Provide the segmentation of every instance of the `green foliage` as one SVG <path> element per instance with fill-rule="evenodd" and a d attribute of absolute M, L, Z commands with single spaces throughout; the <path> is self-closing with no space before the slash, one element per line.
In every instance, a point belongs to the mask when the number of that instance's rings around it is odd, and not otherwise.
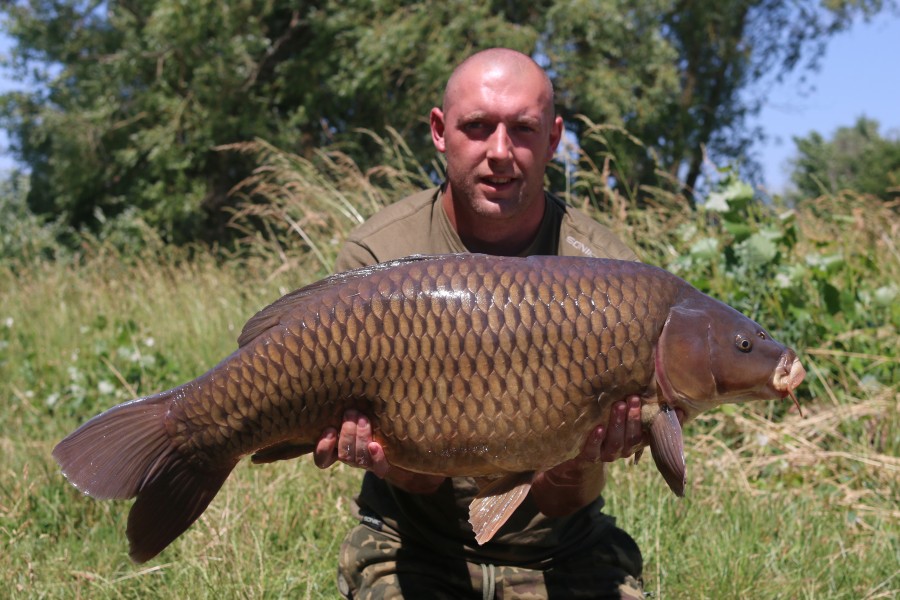
<path fill-rule="evenodd" d="M 28 179 L 23 176 L 16 176 L 0 182 L 0 262 L 18 265 L 27 264 L 44 259 L 57 258 L 59 249 L 57 237 L 62 229 L 59 223 L 50 221 L 48 217 L 38 217 L 27 207 Z"/>
<path fill-rule="evenodd" d="M 876 196 L 886 200 L 900 198 L 900 139 L 880 136 L 878 122 L 861 116 L 854 126 L 837 128 L 831 140 L 826 140 L 816 131 L 803 138 L 794 138 L 798 153 L 793 166 L 792 181 L 796 187 L 795 195 L 798 199 L 818 197 L 822 194 L 836 194 L 847 189 Z"/>
<path fill-rule="evenodd" d="M 663 0 L 646 0 L 638 3 L 615 0 L 567 0 L 554 3 L 547 14 L 546 36 L 540 49 L 546 51 L 562 93 L 560 102 L 565 119 L 580 133 L 585 132 L 576 117 L 583 114 L 593 122 L 621 128 L 642 142 L 651 152 L 642 151 L 620 136 L 608 133 L 606 144 L 584 143 L 590 153 L 612 148 L 623 168 L 611 170 L 624 190 L 678 180 L 692 204 L 705 156 L 721 161 L 746 159 L 760 132 L 747 129 L 747 119 L 758 112 L 770 82 L 799 67 L 814 68 L 830 36 L 848 27 L 855 15 L 871 16 L 884 8 L 881 0 L 820 3 L 816 1 L 787 2 L 703 1 L 674 3 Z"/>
<path fill-rule="evenodd" d="M 542 60 L 558 86 L 561 112 L 575 133 L 586 133 L 577 115 L 611 126 L 605 146 L 585 142 L 592 154 L 611 148 L 619 157 L 611 172 L 621 190 L 695 188 L 705 147 L 710 156 L 734 158 L 745 151 L 754 133 L 745 131 L 744 118 L 759 106 L 742 95 L 769 74 L 788 72 L 803 61 L 814 63 L 828 37 L 858 14 L 871 15 L 882 7 L 880 0 L 828 3 L 823 9 L 816 1 L 755 3 L 742 0 L 680 4 L 662 0 L 555 0 L 551 2 L 399 0 L 290 2 L 283 0 L 88 2 L 81 0 L 22 0 L 3 4 L 4 30 L 16 42 L 6 66 L 12 76 L 31 85 L 30 91 L 5 93 L 0 100 L 0 124 L 9 131 L 15 154 L 30 170 L 28 205 L 35 215 L 60 221 L 62 242 L 76 244 L 84 232 L 100 236 L 107 227 L 145 223 L 165 241 L 226 241 L 226 224 L 236 201 L 228 192 L 256 166 L 245 153 L 216 150 L 260 139 L 310 160 L 318 150 L 343 152 L 367 168 L 374 146 L 348 134 L 361 126 L 381 133 L 393 125 L 420 162 L 428 163 L 433 154 L 426 118 L 453 66 L 476 49 L 499 45 L 517 48 Z M 643 147 L 628 142 L 635 135 Z"/>
<path fill-rule="evenodd" d="M 265 34 L 282 34 L 291 15 L 288 9 L 249 1 L 231 2 L 226 11 L 216 2 L 171 2 L 118 3 L 38 2 L 9 8 L 8 32 L 18 40 L 17 65 L 23 77 L 29 66 L 43 67 L 35 92 L 7 94 L 4 105 L 5 123 L 15 136 L 17 154 L 31 168 L 32 185 L 28 203 L 38 213 L 59 215 L 74 229 L 101 230 L 103 222 L 132 209 L 168 240 L 186 241 L 203 232 L 214 236 L 222 218 L 217 211 L 239 164 L 211 150 L 215 144 L 259 131 L 274 132 L 283 128 L 283 118 L 264 106 L 268 88 L 251 95 L 245 86 L 262 67 L 269 41 Z"/>
<path fill-rule="evenodd" d="M 888 342 L 900 332 L 900 253 L 889 233 L 898 227 L 891 210 L 872 197 L 855 194 L 820 198 L 794 209 L 761 204 L 753 198 L 752 189 L 727 170 L 725 176 L 694 219 L 679 224 L 668 242 L 674 258 L 662 258 L 662 265 L 688 280 L 702 290 L 751 315 L 792 346 L 821 354 L 822 362 L 808 382 L 804 394 L 815 397 L 825 393 L 825 381 L 840 376 L 846 366 L 838 363 L 842 357 L 854 362 L 858 386 L 863 379 L 879 390 L 900 380 L 900 348 Z"/>
<path fill-rule="evenodd" d="M 130 210 L 171 242 L 224 239 L 230 188 L 253 169 L 241 154 L 216 151 L 219 146 L 261 138 L 309 156 L 315 148 L 336 142 L 336 136 L 358 125 L 380 129 L 393 120 L 421 151 L 424 145 L 423 120 L 457 59 L 472 50 L 475 38 L 528 50 L 537 36 L 526 28 L 510 28 L 507 21 L 479 3 L 324 2 L 300 6 L 290 2 L 269 0 L 112 2 L 100 5 L 70 0 L 63 2 L 35 2 L 8 7 L 7 33 L 17 40 L 12 67 L 20 79 L 39 69 L 36 90 L 5 94 L 0 111 L 18 157 L 31 168 L 30 207 L 38 214 L 54 214 L 75 230 L 101 231 L 109 221 Z"/>

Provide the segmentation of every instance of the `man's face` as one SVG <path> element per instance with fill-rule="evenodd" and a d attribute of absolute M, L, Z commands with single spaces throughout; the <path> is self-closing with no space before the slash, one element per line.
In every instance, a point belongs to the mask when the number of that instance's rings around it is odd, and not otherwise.
<path fill-rule="evenodd" d="M 475 216 L 496 219 L 512 219 L 537 206 L 542 206 L 544 171 L 558 144 L 562 129 L 562 120 L 554 115 L 543 75 L 530 70 L 515 70 L 501 66 L 473 67 L 461 75 L 455 83 L 451 101 L 445 101 L 445 112 L 436 108 L 432 110 L 431 121 L 433 139 L 437 149 L 446 154 L 448 181 L 453 198 L 464 200 L 461 209 L 471 211 Z"/>

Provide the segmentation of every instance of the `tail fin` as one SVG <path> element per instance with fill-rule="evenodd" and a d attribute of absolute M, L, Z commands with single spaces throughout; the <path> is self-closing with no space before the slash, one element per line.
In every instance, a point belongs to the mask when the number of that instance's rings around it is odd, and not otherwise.
<path fill-rule="evenodd" d="M 127 534 L 131 544 L 130 557 L 137 562 L 144 562 L 154 557 L 189 527 L 202 513 L 215 496 L 234 467 L 233 463 L 218 469 L 210 469 L 182 455 L 173 445 L 165 427 L 165 420 L 173 390 L 119 405 L 95 417 L 68 436 L 55 447 L 53 454 L 64 474 L 75 487 L 87 494 L 100 499 L 125 499 L 137 496 L 129 516 Z"/>

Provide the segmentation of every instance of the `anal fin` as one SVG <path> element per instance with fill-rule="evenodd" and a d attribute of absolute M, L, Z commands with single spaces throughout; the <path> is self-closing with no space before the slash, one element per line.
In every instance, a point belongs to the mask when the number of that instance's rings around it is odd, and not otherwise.
<path fill-rule="evenodd" d="M 300 443 L 292 441 L 286 441 L 263 449 L 252 455 L 251 460 L 252 464 L 266 464 L 283 460 L 288 460 L 296 458 L 315 451 L 315 445 L 307 443 Z"/>
<path fill-rule="evenodd" d="M 513 473 L 496 480 L 480 490 L 479 493 L 469 506 L 469 521 L 473 528 L 476 540 L 480 545 L 488 542 L 505 523 L 527 495 L 531 488 L 535 473 L 530 471 L 521 473 Z"/>

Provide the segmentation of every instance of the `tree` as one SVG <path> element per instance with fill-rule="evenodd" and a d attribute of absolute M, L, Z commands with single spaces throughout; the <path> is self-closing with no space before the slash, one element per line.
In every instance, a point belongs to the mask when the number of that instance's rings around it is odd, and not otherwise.
<path fill-rule="evenodd" d="M 794 137 L 798 153 L 793 160 L 792 181 L 800 198 L 815 198 L 824 193 L 835 194 L 843 190 L 851 190 L 880 197 L 886 200 L 900 198 L 900 137 L 882 137 L 879 133 L 879 123 L 861 116 L 853 126 L 837 128 L 830 141 L 814 130 L 807 137 Z"/>
<path fill-rule="evenodd" d="M 747 129 L 747 119 L 758 112 L 769 84 L 798 68 L 815 69 L 830 37 L 848 27 L 855 16 L 869 17 L 884 9 L 880 0 L 838 0 L 834 2 L 765 0 L 646 0 L 637 3 L 621 0 L 571 0 L 556 2 L 550 12 L 548 50 L 553 68 L 559 65 L 559 85 L 568 92 L 563 106 L 569 122 L 577 112 L 588 115 L 592 121 L 620 125 L 644 143 L 650 152 L 636 149 L 624 158 L 624 168 L 616 175 L 629 190 L 653 181 L 653 171 L 660 166 L 671 180 L 680 180 L 690 194 L 698 184 L 705 154 L 716 160 L 747 159 L 752 144 L 761 132 Z M 619 140 L 618 155 L 630 147 Z"/>
<path fill-rule="evenodd" d="M 57 216 L 74 228 L 98 229 L 115 219 L 139 214 L 169 240 L 221 239 L 232 199 L 227 192 L 255 166 L 246 155 L 218 150 L 221 146 L 261 138 L 289 152 L 310 156 L 317 147 L 336 145 L 365 165 L 375 156 L 362 137 L 347 136 L 357 128 L 397 128 L 426 165 L 433 158 L 426 118 L 454 64 L 474 50 L 497 44 L 519 49 L 543 62 L 557 85 L 562 113 L 575 134 L 585 131 L 577 115 L 621 128 L 600 144 L 587 142 L 587 151 L 616 153 L 614 180 L 630 191 L 680 178 L 690 189 L 697 184 L 704 150 L 714 157 L 737 158 L 754 137 L 744 129 L 744 119 L 758 104 L 744 100 L 747 88 L 772 71 L 785 72 L 816 56 L 827 37 L 847 24 L 854 13 L 870 14 L 881 7 L 879 0 L 834 0 L 822 9 L 815 1 L 705 0 L 492 0 L 306 0 L 21 0 L 2 5 L 6 31 L 16 43 L 8 67 L 15 77 L 32 82 L 32 91 L 5 94 L 0 101 L 0 123 L 9 133 L 14 152 L 30 169 L 29 206 L 37 213 Z"/>
<path fill-rule="evenodd" d="M 216 152 L 214 146 L 243 136 L 282 131 L 299 136 L 296 113 L 273 110 L 278 104 L 270 73 L 274 57 L 288 50 L 305 26 L 288 7 L 264 7 L 262 2 L 165 1 L 104 2 L 71 0 L 20 3 L 8 8 L 8 32 L 19 42 L 14 55 L 20 75 L 39 67 L 34 91 L 7 95 L 3 106 L 4 124 L 10 131 L 18 156 L 30 167 L 32 183 L 28 201 L 36 212 L 62 215 L 73 228 L 95 227 L 122 213 L 135 212 L 173 240 L 189 239 L 203 231 L 214 232 L 222 222 L 221 202 L 236 174 L 247 170 L 239 158 Z"/>
<path fill-rule="evenodd" d="M 6 31 L 15 41 L 13 71 L 20 79 L 32 78 L 32 92 L 5 94 L 0 112 L 18 158 L 30 168 L 32 181 L 29 204 L 37 213 L 61 215 L 72 227 L 97 229 L 114 217 L 134 213 L 156 226 L 168 240 L 221 239 L 231 200 L 228 191 L 255 166 L 243 154 L 218 151 L 217 147 L 260 137 L 289 151 L 309 155 L 315 148 L 340 141 L 341 134 L 359 126 L 380 130 L 393 123 L 419 150 L 427 146 L 427 113 L 456 60 L 483 40 L 529 51 L 538 35 L 528 27 L 511 27 L 506 17 L 477 2 L 460 3 L 326 0 L 296 3 L 285 0 L 133 0 L 129 1 L 33 0 L 6 7 Z M 365 147 L 355 154 L 365 160 Z"/>

